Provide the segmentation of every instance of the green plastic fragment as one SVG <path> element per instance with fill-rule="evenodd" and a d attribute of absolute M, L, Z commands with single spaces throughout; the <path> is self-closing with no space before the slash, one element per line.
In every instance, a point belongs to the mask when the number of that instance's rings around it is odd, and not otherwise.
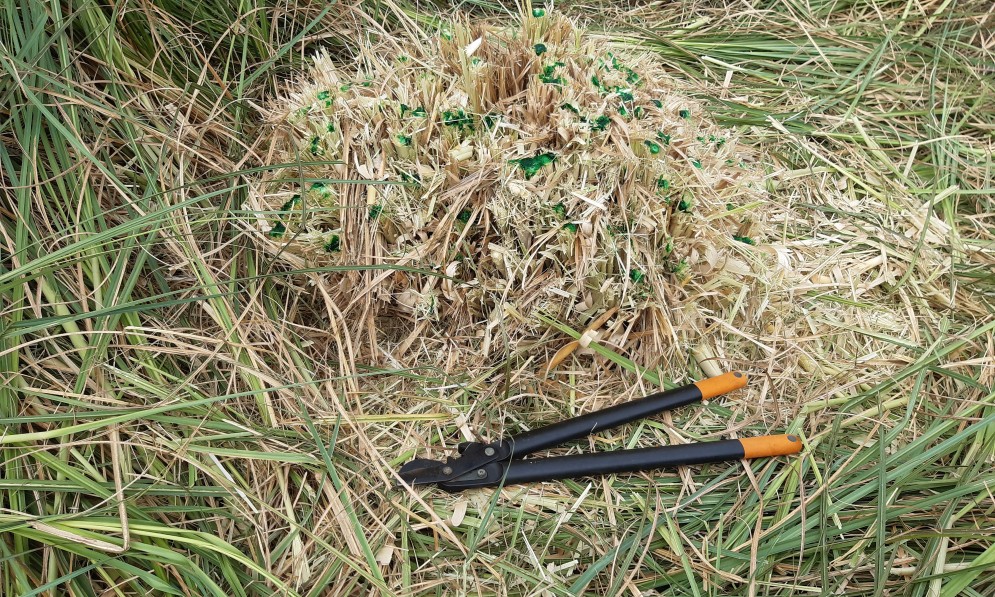
<path fill-rule="evenodd" d="M 657 188 L 660 189 L 665 190 L 670 188 L 669 180 L 661 177 L 657 179 Z"/>
<path fill-rule="evenodd" d="M 679 112 L 679 116 L 684 119 L 689 119 L 691 114 L 689 109 L 681 109 Z"/>
<path fill-rule="evenodd" d="M 672 264 L 669 268 L 671 272 L 680 276 L 684 276 L 688 272 L 689 268 L 687 261 L 685 259 L 681 259 L 678 263 Z"/>
<path fill-rule="evenodd" d="M 323 247 L 326 252 L 336 252 L 340 251 L 340 237 L 337 235 L 332 235 L 329 240 L 325 243 Z"/>
<path fill-rule="evenodd" d="M 578 231 L 578 227 L 577 224 L 570 222 L 563 224 L 563 228 L 567 230 L 572 233 L 576 233 Z"/>
<path fill-rule="evenodd" d="M 534 8 L 532 11 L 532 16 L 536 18 L 540 18 L 545 16 L 545 10 L 540 8 Z"/>
<path fill-rule="evenodd" d="M 661 141 L 662 141 L 664 145 L 670 145 L 671 139 L 671 135 L 663 133 L 664 132 L 657 132 L 657 138 Z"/>
<path fill-rule="evenodd" d="M 663 104 L 661 100 L 657 99 L 652 99 L 651 102 L 656 108 L 662 108 Z"/>
<path fill-rule="evenodd" d="M 700 160 L 696 159 L 694 159 L 693 161 L 692 159 L 692 164 L 695 168 L 700 169 L 702 168 L 702 164 Z"/>
<path fill-rule="evenodd" d="M 369 219 L 374 220 L 378 218 L 381 214 L 383 210 L 383 206 L 379 204 L 373 204 L 369 209 L 368 213 Z"/>
<path fill-rule="evenodd" d="M 462 109 L 458 109 L 454 111 L 443 111 L 443 118 L 442 123 L 447 126 L 451 126 L 456 127 L 462 130 L 465 129 L 470 131 L 474 131 L 473 119 L 472 115 L 468 115 Z"/>
<path fill-rule="evenodd" d="M 478 65 L 483 62 L 482 61 L 479 57 L 472 57 L 471 60 L 471 64 L 474 65 Z"/>
<path fill-rule="evenodd" d="M 684 212 L 691 212 L 691 201 L 683 199 L 678 203 L 678 210 Z"/>
<path fill-rule="evenodd" d="M 544 66 L 543 72 L 539 77 L 541 81 L 551 84 L 563 85 L 565 81 L 562 77 L 555 76 L 555 69 L 560 66 L 564 66 L 564 63 L 559 61 L 553 64 Z"/>
<path fill-rule="evenodd" d="M 668 241 L 665 246 L 664 249 L 664 254 L 666 255 L 670 255 L 673 251 L 673 243 L 670 241 Z"/>
<path fill-rule="evenodd" d="M 561 104 L 560 108 L 563 109 L 567 110 L 579 115 L 580 113 L 578 108 L 572 104 L 568 102 L 564 102 L 566 103 Z"/>
<path fill-rule="evenodd" d="M 320 137 L 315 136 L 310 139 L 310 151 L 313 155 L 318 156 L 323 155 L 324 151 L 320 144 Z"/>
<path fill-rule="evenodd" d="M 517 163 L 524 172 L 526 179 L 529 179 L 545 166 L 552 164 L 555 160 L 555 155 L 551 153 L 544 153 L 528 158 L 524 158 L 516 160 L 511 160 L 512 163 Z"/>
<path fill-rule="evenodd" d="M 300 201 L 301 197 L 299 194 L 294 194 L 292 198 L 282 205 L 280 211 L 284 212 L 292 210 Z"/>
<path fill-rule="evenodd" d="M 596 75 L 592 75 L 591 80 L 592 84 L 597 88 L 603 92 L 605 91 L 605 89 L 600 80 Z"/>
<path fill-rule="evenodd" d="M 493 113 L 489 113 L 484 115 L 481 120 L 486 128 L 491 129 L 495 127 L 501 119 L 503 115 Z"/>
<path fill-rule="evenodd" d="M 330 122 L 328 122 L 326 126 L 326 131 L 329 132 L 333 132 L 335 131 L 335 127 L 334 123 Z"/>
<path fill-rule="evenodd" d="M 640 81 L 640 77 L 636 72 L 629 68 L 624 69 L 627 73 L 626 80 L 629 84 L 633 85 L 637 85 Z"/>
<path fill-rule="evenodd" d="M 615 91 L 623 101 L 631 102 L 634 98 L 631 90 L 626 88 L 616 87 Z"/>
<path fill-rule="evenodd" d="M 641 106 L 637 106 L 634 110 L 634 114 L 636 118 L 641 118 L 643 117 L 645 113 L 645 109 Z"/>
<path fill-rule="evenodd" d="M 400 105 L 400 116 L 403 118 L 406 112 L 410 111 L 410 107 L 406 104 L 402 103 Z"/>
<path fill-rule="evenodd" d="M 595 131 L 603 131 L 607 128 L 610 123 L 610 118 L 605 115 L 600 115 L 594 119 L 594 123 L 591 128 Z"/>
<path fill-rule="evenodd" d="M 635 269 L 630 269 L 628 274 L 631 281 L 638 283 L 642 282 L 645 278 L 645 274 L 639 270 Z"/>
<path fill-rule="evenodd" d="M 329 99 L 330 95 L 330 91 L 328 90 L 324 90 L 319 92 L 318 91 L 317 96 L 316 96 L 318 100 L 325 100 Z"/>
<path fill-rule="evenodd" d="M 340 87 L 340 91 L 345 92 L 345 91 L 349 91 L 351 89 L 351 85 L 349 84 L 345 84 Z"/>
<path fill-rule="evenodd" d="M 425 117 L 427 114 L 425 109 L 423 106 L 419 106 L 412 111 L 412 116 L 415 117 Z"/>
<path fill-rule="evenodd" d="M 565 219 L 567 216 L 567 212 L 565 204 L 561 202 L 553 206 L 553 210 L 561 219 Z"/>
<path fill-rule="evenodd" d="M 396 138 L 398 143 L 403 146 L 411 146 L 412 142 L 412 137 L 400 134 Z"/>
<path fill-rule="evenodd" d="M 538 43 L 533 46 L 536 55 L 541 55 L 547 51 L 547 47 L 546 45 L 541 43 Z"/>
<path fill-rule="evenodd" d="M 651 154 L 655 155 L 660 153 L 661 149 L 660 145 L 654 142 L 649 140 L 645 140 L 644 143 L 649 150 Z"/>
<path fill-rule="evenodd" d="M 466 208 L 461 210 L 457 216 L 457 220 L 464 224 L 468 223 L 472 214 L 472 210 Z"/>
<path fill-rule="evenodd" d="M 269 232 L 269 235 L 274 238 L 281 237 L 286 233 L 286 229 L 285 225 L 281 222 L 277 222 Z"/>
<path fill-rule="evenodd" d="M 751 246 L 756 244 L 754 240 L 747 236 L 735 235 L 734 233 L 733 239 L 737 241 L 742 242 Z"/>
<path fill-rule="evenodd" d="M 731 203 L 727 203 L 726 206 L 727 211 L 731 211 L 735 209 L 735 206 Z"/>
<path fill-rule="evenodd" d="M 421 183 L 421 177 L 416 173 L 410 175 L 406 173 L 402 172 L 400 176 L 403 181 L 407 183 Z"/>
<path fill-rule="evenodd" d="M 624 117 L 628 116 L 628 111 L 624 105 L 621 105 L 618 110 L 620 115 Z"/>

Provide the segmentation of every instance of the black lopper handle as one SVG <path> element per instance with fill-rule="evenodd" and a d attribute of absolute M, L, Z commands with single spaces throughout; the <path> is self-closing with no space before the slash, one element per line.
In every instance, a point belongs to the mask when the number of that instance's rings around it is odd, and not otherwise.
<path fill-rule="evenodd" d="M 477 487 L 492 486 L 502 484 L 509 485 L 628 472 L 636 472 L 690 465 L 794 454 L 802 450 L 802 443 L 796 435 L 778 435 L 646 448 L 608 452 L 488 463 L 476 471 L 454 480 L 440 483 L 440 487 L 451 492 Z"/>
<path fill-rule="evenodd" d="M 597 411 L 521 434 L 506 441 L 511 444 L 514 458 L 521 458 L 541 450 L 606 429 L 614 427 L 704 399 L 708 399 L 745 386 L 747 382 L 747 376 L 740 372 L 730 372 L 719 376 L 699 381 L 691 384 Z"/>

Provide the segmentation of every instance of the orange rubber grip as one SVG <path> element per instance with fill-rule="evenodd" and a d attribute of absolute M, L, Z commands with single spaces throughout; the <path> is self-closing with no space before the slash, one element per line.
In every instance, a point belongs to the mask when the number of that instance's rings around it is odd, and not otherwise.
<path fill-rule="evenodd" d="M 802 443 L 799 437 L 795 435 L 773 435 L 747 438 L 743 438 L 739 440 L 743 446 L 744 452 L 744 458 L 748 459 L 755 458 L 795 454 L 802 450 Z"/>
<path fill-rule="evenodd" d="M 698 387 L 702 395 L 702 399 L 706 400 L 724 394 L 743 387 L 747 384 L 748 378 L 743 372 L 736 371 L 726 373 L 718 376 L 701 380 L 693 383 Z"/>

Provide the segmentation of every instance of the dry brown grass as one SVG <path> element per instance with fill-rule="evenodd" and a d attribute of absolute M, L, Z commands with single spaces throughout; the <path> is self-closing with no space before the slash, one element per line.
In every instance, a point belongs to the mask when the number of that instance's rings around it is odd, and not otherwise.
<path fill-rule="evenodd" d="M 781 594 L 824 591 L 854 594 L 983 595 L 992 588 L 993 320 L 992 151 L 989 12 L 972 4 L 949 16 L 938 5 L 798 6 L 788 2 L 774 7 L 644 6 L 598 15 L 613 34 L 571 33 L 561 15 L 457 22 L 450 42 L 396 8 L 397 35 L 381 38 L 374 10 L 333 12 L 304 43 L 336 38 L 345 43 L 308 74 L 273 75 L 279 94 L 249 87 L 272 118 L 258 130 L 244 120 L 239 67 L 197 70 L 221 89 L 177 93 L 153 67 L 128 75 L 114 47 L 76 71 L 56 60 L 41 71 L 79 77 L 110 63 L 111 90 L 94 80 L 43 96 L 52 101 L 69 95 L 92 133 L 72 136 L 29 101 L 3 105 L 28 124 L 3 130 L 5 169 L 0 287 L 4 317 L 0 588 L 17 595 L 48 583 L 67 592 L 235 594 Z M 499 437 L 733 367 L 750 372 L 754 382 L 739 394 L 602 434 L 560 451 L 598 451 L 790 430 L 806 437 L 807 451 L 798 458 L 559 482 L 449 496 L 431 488 L 394 491 L 395 469 L 415 455 L 437 456 L 463 439 Z M 600 93 L 589 80 L 609 50 L 645 82 L 632 90 L 643 118 L 619 116 L 617 93 Z M 249 10 L 230 31 L 251 30 L 262 61 L 279 55 L 266 19 Z M 559 106 L 563 94 L 584 114 L 608 113 L 613 122 L 600 134 Z M 549 150 L 558 159 L 529 179 L 510 161 Z M 474 131 L 457 131 L 441 122 L 455 104 L 478 117 Z M 17 60 L 8 62 L 27 92 L 40 93 L 47 81 Z M 684 213 L 655 186 L 663 176 L 694 199 Z M 108 96 L 146 91 L 105 126 Z M 537 80 L 547 59 L 563 60 L 563 89 Z M 640 141 L 673 129 L 662 165 Z M 295 111 L 331 87 L 333 104 L 299 118 Z M 298 4 L 278 14 L 307 22 L 322 8 Z M 493 109 L 513 128 L 485 129 L 478 120 Z M 11 147 L 46 156 L 36 174 Z M 319 137 L 323 155 L 307 155 L 326 118 L 337 132 Z M 704 152 L 698 134 L 729 139 L 720 150 Z M 605 86 L 621 86 L 628 72 L 609 67 Z M 399 103 L 427 109 L 424 119 L 399 114 Z M 46 135 L 62 135 L 64 152 L 49 148 Z M 210 23 L 178 13 L 167 22 Z M 296 191 L 304 201 L 277 214 Z M 268 234 L 277 220 L 288 228 L 282 237 Z M 173 118 L 166 97 L 187 109 Z M 73 171 L 85 147 L 95 156 Z M 416 172 L 421 184 L 396 185 Z M 463 50 L 483 35 L 473 57 Z"/>

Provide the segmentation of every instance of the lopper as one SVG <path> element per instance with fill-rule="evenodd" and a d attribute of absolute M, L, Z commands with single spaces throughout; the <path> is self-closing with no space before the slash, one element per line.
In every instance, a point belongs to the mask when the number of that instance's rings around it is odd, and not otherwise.
<path fill-rule="evenodd" d="M 457 445 L 458 456 L 441 461 L 417 458 L 400 467 L 399 476 L 408 484 L 435 484 L 449 493 L 471 488 L 650 470 L 680 466 L 793 454 L 801 451 L 802 443 L 796 435 L 777 435 L 555 457 L 526 459 L 529 455 L 556 445 L 672 409 L 725 394 L 746 385 L 748 377 L 739 371 L 724 374 L 533 430 L 513 437 L 490 443 L 467 442 Z"/>

